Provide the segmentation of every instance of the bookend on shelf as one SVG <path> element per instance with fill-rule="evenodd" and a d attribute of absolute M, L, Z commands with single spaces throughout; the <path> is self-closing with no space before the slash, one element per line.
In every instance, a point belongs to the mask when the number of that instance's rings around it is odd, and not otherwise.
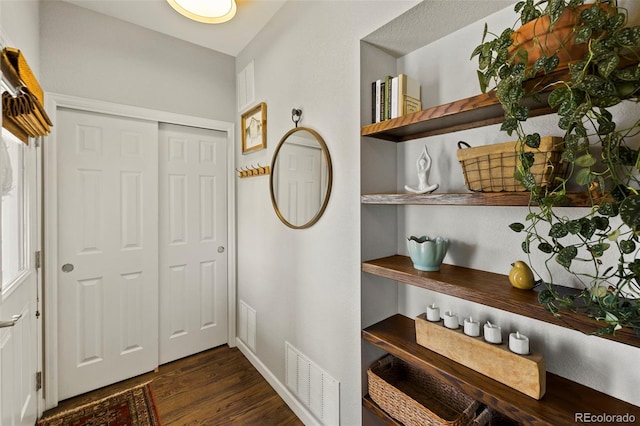
<path fill-rule="evenodd" d="M 418 344 L 469 368 L 487 376 L 531 397 L 538 400 L 544 396 L 546 389 L 546 367 L 544 358 L 541 354 L 533 353 L 529 355 L 518 355 L 509 350 L 507 342 L 499 345 L 486 342 L 482 337 L 472 337 L 464 334 L 462 329 L 449 329 L 443 326 L 441 322 L 429 322 L 424 313 L 417 317 L 415 321 L 416 333 L 416 340 Z"/>

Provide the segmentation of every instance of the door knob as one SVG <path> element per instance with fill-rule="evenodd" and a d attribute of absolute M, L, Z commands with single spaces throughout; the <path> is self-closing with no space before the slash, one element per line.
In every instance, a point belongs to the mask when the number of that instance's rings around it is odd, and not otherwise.
<path fill-rule="evenodd" d="M 225 247 L 223 246 L 219 246 L 217 250 L 219 254 L 220 253 L 223 253 L 225 251 Z"/>
<path fill-rule="evenodd" d="M 15 325 L 15 323 L 23 316 L 20 314 L 18 315 L 16 315 L 12 316 L 12 320 L 6 321 L 0 321 L 0 328 L 11 327 Z"/>
<path fill-rule="evenodd" d="M 74 270 L 74 265 L 72 264 L 66 263 L 68 264 L 64 264 L 61 268 L 62 271 L 66 273 L 70 272 Z"/>

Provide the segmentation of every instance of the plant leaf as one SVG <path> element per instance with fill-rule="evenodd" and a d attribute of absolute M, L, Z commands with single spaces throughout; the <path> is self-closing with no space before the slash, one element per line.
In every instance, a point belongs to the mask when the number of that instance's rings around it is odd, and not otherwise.
<path fill-rule="evenodd" d="M 565 4 L 564 0 L 549 0 L 545 11 L 548 16 L 549 14 L 550 22 L 552 25 L 557 21 L 564 11 L 565 7 Z"/>
<path fill-rule="evenodd" d="M 558 114 L 562 116 L 571 116 L 570 119 L 574 119 L 573 115 L 575 115 L 577 104 L 573 98 L 569 97 L 564 100 L 560 105 L 558 110 Z"/>
<path fill-rule="evenodd" d="M 528 106 L 519 106 L 514 109 L 513 113 L 515 118 L 519 121 L 526 121 L 529 117 L 529 111 L 530 111 Z"/>
<path fill-rule="evenodd" d="M 599 243 L 588 247 L 589 252 L 595 257 L 597 258 L 602 256 L 603 255 L 605 250 L 606 250 L 610 247 L 610 243 Z"/>
<path fill-rule="evenodd" d="M 500 130 L 506 132 L 510 135 L 511 135 L 513 131 L 517 129 L 518 125 L 518 121 L 514 118 L 508 117 L 510 118 L 505 118 L 505 120 L 501 126 Z"/>
<path fill-rule="evenodd" d="M 575 175 L 575 179 L 576 183 L 582 186 L 588 186 L 591 182 L 591 170 L 588 168 L 581 168 Z"/>
<path fill-rule="evenodd" d="M 540 304 L 545 305 L 552 303 L 555 299 L 553 292 L 548 289 L 543 289 L 538 295 L 538 299 Z"/>
<path fill-rule="evenodd" d="M 636 232 L 640 229 L 640 195 L 634 195 L 625 199 L 620 205 L 620 216 L 623 222 L 633 230 Z"/>
<path fill-rule="evenodd" d="M 534 134 L 530 134 L 525 137 L 525 143 L 528 147 L 535 148 L 533 149 L 539 148 L 541 140 L 540 134 L 536 133 L 532 133 Z"/>
<path fill-rule="evenodd" d="M 561 249 L 558 254 L 555 258 L 558 263 L 567 268 L 569 268 L 572 260 L 577 256 L 577 248 L 573 246 L 569 246 Z"/>
<path fill-rule="evenodd" d="M 579 28 L 577 32 L 576 31 L 575 43 L 578 44 L 584 43 L 588 41 L 592 34 L 592 30 L 589 26 L 584 26 Z"/>
<path fill-rule="evenodd" d="M 611 202 L 607 202 L 605 201 L 600 204 L 598 208 L 598 212 L 602 215 L 610 217 L 614 217 L 618 215 L 619 211 L 617 204 Z"/>
<path fill-rule="evenodd" d="M 601 60 L 598 64 L 598 71 L 601 76 L 605 78 L 608 78 L 618 65 L 620 59 L 618 55 L 613 52 L 605 59 Z"/>
<path fill-rule="evenodd" d="M 521 223 L 513 223 L 509 225 L 510 229 L 511 229 L 516 232 L 520 232 L 525 229 L 525 226 Z"/>
<path fill-rule="evenodd" d="M 551 72 L 552 71 L 558 66 L 559 62 L 559 58 L 557 55 L 553 55 L 545 61 L 545 65 L 544 68 L 547 73 Z"/>
<path fill-rule="evenodd" d="M 631 240 L 624 240 L 620 242 L 620 248 L 623 254 L 629 254 L 635 251 L 636 247 L 635 241 Z"/>
<path fill-rule="evenodd" d="M 549 236 L 556 239 L 565 237 L 568 233 L 569 232 L 565 224 L 561 222 L 557 222 L 552 225 L 550 230 L 549 232 Z"/>
<path fill-rule="evenodd" d="M 486 81 L 484 73 L 483 73 L 479 70 L 477 70 L 477 75 L 480 87 L 482 93 L 486 93 L 487 85 L 487 81 Z"/>
<path fill-rule="evenodd" d="M 523 168 L 527 170 L 534 164 L 535 154 L 531 152 L 524 152 L 518 155 Z"/>
<path fill-rule="evenodd" d="M 635 277 L 640 277 L 640 260 L 636 259 L 634 261 L 629 264 L 629 270 L 633 273 Z"/>
<path fill-rule="evenodd" d="M 640 35 L 636 27 L 627 27 L 615 32 L 613 36 L 616 43 L 623 47 L 631 48 L 638 45 L 640 41 Z"/>
<path fill-rule="evenodd" d="M 575 159 L 575 164 L 580 167 L 589 167 L 593 166 L 596 162 L 596 160 L 591 154 L 587 153 Z"/>
<path fill-rule="evenodd" d="M 609 225 L 609 220 L 607 217 L 599 216 L 595 216 L 591 219 L 594 224 L 595 228 L 602 231 L 607 229 Z"/>
<path fill-rule="evenodd" d="M 558 106 L 562 103 L 570 99 L 571 93 L 570 89 L 564 85 L 553 90 L 550 94 L 548 100 L 549 105 L 554 108 Z"/>
<path fill-rule="evenodd" d="M 567 223 L 567 229 L 570 233 L 575 235 L 579 233 L 581 226 L 580 221 L 576 220 L 572 220 L 568 222 Z"/>
<path fill-rule="evenodd" d="M 553 246 L 550 244 L 545 242 L 538 244 L 538 249 L 543 252 L 546 253 L 552 253 L 553 251 Z"/>
<path fill-rule="evenodd" d="M 595 226 L 590 220 L 586 219 L 582 220 L 581 219 L 581 224 L 580 235 L 587 239 L 587 240 L 591 238 L 595 232 Z"/>
<path fill-rule="evenodd" d="M 615 86 L 612 82 L 605 79 L 597 75 L 589 74 L 584 77 L 584 79 L 580 85 L 584 90 L 592 96 L 598 97 L 602 97 L 615 96 L 616 94 Z"/>
<path fill-rule="evenodd" d="M 523 186 L 529 191 L 534 191 L 537 185 L 536 180 L 532 173 L 527 171 L 527 172 L 523 173 L 521 177 L 518 179 Z"/>
<path fill-rule="evenodd" d="M 619 28 L 623 26 L 626 20 L 626 15 L 623 13 L 618 13 L 608 18 L 605 28 L 608 31 L 612 31 Z"/>

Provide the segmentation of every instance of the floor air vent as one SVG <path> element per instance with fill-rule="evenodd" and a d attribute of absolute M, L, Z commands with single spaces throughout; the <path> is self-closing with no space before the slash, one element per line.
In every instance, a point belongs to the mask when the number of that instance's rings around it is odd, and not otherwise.
<path fill-rule="evenodd" d="M 339 382 L 305 356 L 288 342 L 286 342 L 286 384 L 289 389 L 313 414 L 323 425 L 339 425 Z"/>
<path fill-rule="evenodd" d="M 244 302 L 245 301 L 240 300 L 239 305 L 239 311 L 238 336 L 247 346 L 252 352 L 256 353 L 256 311 Z"/>

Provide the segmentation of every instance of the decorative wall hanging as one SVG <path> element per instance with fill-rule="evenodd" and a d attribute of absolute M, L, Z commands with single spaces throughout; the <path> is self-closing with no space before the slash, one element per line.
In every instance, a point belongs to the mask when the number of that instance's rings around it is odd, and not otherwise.
<path fill-rule="evenodd" d="M 44 94 L 35 76 L 28 65 L 20 50 L 6 46 L 2 51 L 0 58 L 1 69 L 3 74 L 16 89 L 17 93 L 15 97 L 7 91 L 2 94 L 3 126 L 25 143 L 28 143 L 28 138 L 48 135 L 52 124 L 44 109 Z"/>
<path fill-rule="evenodd" d="M 14 97 L 10 93 L 5 91 L 2 95 L 3 126 L 24 142 L 28 144 L 28 137 L 47 136 L 50 132 L 50 127 L 52 123 L 38 100 L 29 91 L 26 87 L 23 87 L 21 93 Z"/>
<path fill-rule="evenodd" d="M 257 105 L 246 112 L 242 116 L 241 124 L 242 128 L 242 152 L 243 154 L 267 148 L 266 146 L 267 121 L 266 123 L 267 106 L 264 102 Z"/>

